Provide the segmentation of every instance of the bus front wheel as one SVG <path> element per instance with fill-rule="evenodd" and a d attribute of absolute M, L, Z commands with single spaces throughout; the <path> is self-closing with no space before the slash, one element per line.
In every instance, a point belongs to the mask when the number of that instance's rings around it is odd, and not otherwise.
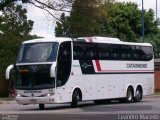
<path fill-rule="evenodd" d="M 40 110 L 44 110 L 45 106 L 44 104 L 39 104 L 39 108 Z"/>
<path fill-rule="evenodd" d="M 80 93 L 77 88 L 76 90 L 74 90 L 72 97 L 71 107 L 77 107 L 78 105 L 79 100 L 80 102 Z"/>

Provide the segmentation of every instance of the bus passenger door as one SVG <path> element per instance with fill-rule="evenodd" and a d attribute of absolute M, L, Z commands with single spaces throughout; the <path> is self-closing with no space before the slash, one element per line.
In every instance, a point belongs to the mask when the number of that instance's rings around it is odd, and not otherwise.
<path fill-rule="evenodd" d="M 62 42 L 59 48 L 57 63 L 57 80 L 56 78 L 57 82 L 56 80 L 57 92 L 57 98 L 58 96 L 57 100 L 60 102 L 64 102 L 66 101 L 68 97 L 67 96 L 68 91 L 66 89 L 66 84 L 69 78 L 71 70 L 71 59 L 72 61 L 71 52 L 71 42 L 64 42 L 63 44 Z"/>

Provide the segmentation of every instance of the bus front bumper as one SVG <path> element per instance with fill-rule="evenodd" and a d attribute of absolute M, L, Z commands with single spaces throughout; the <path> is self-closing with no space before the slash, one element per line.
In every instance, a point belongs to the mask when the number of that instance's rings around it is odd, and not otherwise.
<path fill-rule="evenodd" d="M 46 97 L 16 97 L 16 102 L 19 104 L 27 105 L 28 104 L 49 104 L 56 103 L 55 100 L 56 99 L 52 96 L 48 96 Z"/>

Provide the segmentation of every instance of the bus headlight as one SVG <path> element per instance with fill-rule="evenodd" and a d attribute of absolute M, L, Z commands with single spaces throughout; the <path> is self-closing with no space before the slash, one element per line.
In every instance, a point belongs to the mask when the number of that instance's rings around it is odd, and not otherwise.
<path fill-rule="evenodd" d="M 21 95 L 19 94 L 16 95 L 17 97 L 21 97 Z"/>
<path fill-rule="evenodd" d="M 17 97 L 27 97 L 27 96 L 17 93 L 16 96 Z"/>
<path fill-rule="evenodd" d="M 47 96 L 53 96 L 55 94 L 53 93 L 48 93 Z"/>
<path fill-rule="evenodd" d="M 55 93 L 48 93 L 43 95 L 42 96 L 42 97 L 51 96 L 55 95 L 53 94 Z"/>

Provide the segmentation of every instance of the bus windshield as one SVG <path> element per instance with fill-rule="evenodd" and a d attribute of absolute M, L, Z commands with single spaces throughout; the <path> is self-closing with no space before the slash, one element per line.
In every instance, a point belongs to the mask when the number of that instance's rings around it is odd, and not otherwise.
<path fill-rule="evenodd" d="M 48 42 L 46 43 L 32 43 L 24 44 L 22 45 L 20 50 L 19 53 L 17 60 L 17 63 L 28 63 L 32 62 L 30 63 L 35 62 L 51 62 L 56 60 L 58 45 L 58 43 L 54 42 L 55 43 L 51 42 L 53 43 L 49 42 Z"/>
<path fill-rule="evenodd" d="M 16 89 L 24 89 L 28 90 L 37 89 L 47 89 L 55 87 L 55 78 L 51 78 L 50 76 L 50 72 L 51 64 L 46 64 L 42 65 L 28 65 L 16 66 L 16 76 L 15 85 Z M 25 73 L 24 71 L 25 69 Z"/>

